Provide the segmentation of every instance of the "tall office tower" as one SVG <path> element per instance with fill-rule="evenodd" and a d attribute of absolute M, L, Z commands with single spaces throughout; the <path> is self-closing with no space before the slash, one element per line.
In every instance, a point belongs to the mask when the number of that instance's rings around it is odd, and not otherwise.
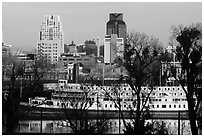
<path fill-rule="evenodd" d="M 123 20 L 123 14 L 121 13 L 111 13 L 110 15 L 110 19 L 107 23 L 107 28 L 106 33 L 107 35 L 104 40 L 104 63 L 106 64 L 110 64 L 110 65 L 115 63 L 115 59 L 118 57 L 122 59 L 123 59 L 124 46 L 124 42 L 126 42 L 126 25 L 124 21 Z"/>
<path fill-rule="evenodd" d="M 106 35 L 117 34 L 118 39 L 119 38 L 123 38 L 125 43 L 126 41 L 126 24 L 123 20 L 123 14 L 121 13 L 110 13 L 109 20 L 107 23 L 107 26 Z"/>
<path fill-rule="evenodd" d="M 58 15 L 45 15 L 44 18 L 43 22 L 41 24 L 40 35 L 39 40 L 37 43 L 37 55 L 43 57 L 45 57 L 52 62 L 50 63 L 57 63 L 58 59 L 59 58 L 61 53 L 64 53 L 64 35 L 62 29 L 62 24 Z"/>

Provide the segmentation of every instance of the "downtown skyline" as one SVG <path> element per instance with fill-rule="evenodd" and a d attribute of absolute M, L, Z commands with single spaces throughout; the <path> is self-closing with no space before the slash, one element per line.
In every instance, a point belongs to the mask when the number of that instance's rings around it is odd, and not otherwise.
<path fill-rule="evenodd" d="M 2 2 L 2 41 L 12 46 L 13 48 L 27 51 L 31 51 L 35 49 L 39 37 L 40 25 L 43 19 L 44 15 L 50 15 L 52 14 L 59 15 L 61 19 L 63 32 L 64 32 L 64 44 L 70 44 L 72 40 L 77 44 L 83 44 L 86 40 L 90 40 L 97 37 L 102 41 L 103 41 L 106 34 L 106 23 L 108 22 L 110 13 L 118 12 L 123 13 L 124 20 L 127 26 L 127 32 L 135 31 L 136 32 L 146 33 L 149 36 L 153 36 L 159 39 L 163 46 L 167 48 L 170 33 L 170 29 L 172 25 L 190 25 L 193 23 L 202 22 L 202 2 L 188 3 L 183 2 L 179 3 L 157 3 L 127 2 L 113 2 L 91 3 L 93 2 L 86 3 L 82 2 L 78 3 L 70 2 L 57 2 L 53 3 L 49 2 L 15 2 Z"/>

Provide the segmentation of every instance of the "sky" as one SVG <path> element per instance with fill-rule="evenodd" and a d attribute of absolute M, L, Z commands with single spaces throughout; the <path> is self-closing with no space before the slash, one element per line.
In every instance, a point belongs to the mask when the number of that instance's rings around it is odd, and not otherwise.
<path fill-rule="evenodd" d="M 95 2 L 97 3 L 89 2 L 26 2 L 2 2 L 2 42 L 11 45 L 15 49 L 27 51 L 31 51 L 35 49 L 37 41 L 39 40 L 39 36 L 40 26 L 43 20 L 44 15 L 53 15 L 51 14 L 59 15 L 61 20 L 64 34 L 64 40 L 65 44 L 70 44 L 72 40 L 77 44 L 81 44 L 88 40 L 98 37 L 102 43 L 106 32 L 106 23 L 108 22 L 110 13 L 116 13 L 118 12 L 123 13 L 123 19 L 126 23 L 128 32 L 136 31 L 135 32 L 145 33 L 150 36 L 154 36 L 160 40 L 164 47 L 167 47 L 169 40 L 170 33 L 170 29 L 172 25 L 179 25 L 181 24 L 185 26 L 191 25 L 193 23 L 202 22 L 202 2 L 166 2 L 162 3 L 156 2 L 143 2 Z"/>

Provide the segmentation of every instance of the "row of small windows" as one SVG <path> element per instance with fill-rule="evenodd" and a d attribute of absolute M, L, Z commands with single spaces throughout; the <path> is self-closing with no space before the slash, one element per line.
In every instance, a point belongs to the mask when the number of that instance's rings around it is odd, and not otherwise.
<path fill-rule="evenodd" d="M 160 96 L 166 96 L 168 94 L 166 93 L 159 93 L 155 94 L 157 93 L 152 93 L 153 96 L 157 95 Z M 176 96 L 177 95 L 181 95 L 182 97 L 183 93 L 170 93 L 173 97 L 173 95 Z"/>
<path fill-rule="evenodd" d="M 176 98 L 172 100 L 175 101 L 187 101 L 187 99 L 183 98 L 182 99 Z"/>
<path fill-rule="evenodd" d="M 131 108 L 131 105 L 121 105 L 121 107 L 127 108 Z M 112 108 L 113 107 L 118 108 L 116 104 L 114 105 L 110 104 L 109 107 Z M 108 108 L 108 104 L 103 105 L 106 107 L 104 108 Z M 136 106 L 135 105 L 135 107 L 136 107 Z"/>
<path fill-rule="evenodd" d="M 42 49 L 52 49 L 52 47 L 42 47 Z M 57 47 L 53 47 L 53 49 L 57 49 Z M 38 48 L 40 48 L 39 46 Z"/>
<path fill-rule="evenodd" d="M 125 99 L 117 99 L 107 98 L 103 98 L 104 101 L 132 101 L 134 100 L 129 98 Z"/>
<path fill-rule="evenodd" d="M 42 50 L 42 52 L 52 52 L 52 50 Z M 57 52 L 57 50 L 53 50 L 53 52 Z"/>
<path fill-rule="evenodd" d="M 168 108 L 166 107 L 171 108 L 182 108 L 180 107 L 186 108 L 186 105 L 184 104 L 182 105 L 151 105 L 153 109 L 154 108 Z"/>
<path fill-rule="evenodd" d="M 57 45 L 57 43 L 47 44 L 49 43 L 40 43 L 37 45 L 46 45 L 44 46 L 49 45 L 51 46 L 52 45 Z"/>
<path fill-rule="evenodd" d="M 171 100 L 174 101 L 186 101 L 188 99 L 182 98 L 183 99 L 176 98 Z M 156 102 L 158 101 L 159 102 L 163 101 L 162 100 L 162 99 L 149 99 L 150 103 L 151 101 Z M 167 101 L 167 99 L 163 100 L 165 101 Z"/>

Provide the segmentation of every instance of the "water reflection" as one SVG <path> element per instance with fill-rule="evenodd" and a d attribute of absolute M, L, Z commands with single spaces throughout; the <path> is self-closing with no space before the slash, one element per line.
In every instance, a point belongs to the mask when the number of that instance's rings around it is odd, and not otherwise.
<path fill-rule="evenodd" d="M 72 133 L 72 129 L 68 126 L 70 126 L 68 121 L 54 120 L 43 120 L 42 123 L 42 133 L 54 134 L 67 133 Z M 16 129 L 16 132 L 25 133 L 40 133 L 41 131 L 41 121 L 39 120 L 23 120 L 19 122 L 18 129 Z M 105 131 L 104 129 L 104 134 L 119 134 L 119 133 L 123 134 L 123 130 L 124 126 L 122 121 L 121 119 L 120 133 L 119 130 L 119 120 L 117 119 L 109 119 L 106 124 L 107 127 Z M 151 122 L 156 121 L 160 122 L 163 121 L 165 124 L 166 122 L 166 127 L 168 128 L 169 134 L 176 135 L 178 134 L 178 120 L 170 120 L 166 119 L 168 120 L 147 120 L 146 122 Z M 180 134 L 185 135 L 191 135 L 190 126 L 189 120 L 181 120 L 180 123 Z M 88 122 L 96 122 L 96 120 L 91 120 Z M 129 121 L 128 119 L 125 121 Z"/>

